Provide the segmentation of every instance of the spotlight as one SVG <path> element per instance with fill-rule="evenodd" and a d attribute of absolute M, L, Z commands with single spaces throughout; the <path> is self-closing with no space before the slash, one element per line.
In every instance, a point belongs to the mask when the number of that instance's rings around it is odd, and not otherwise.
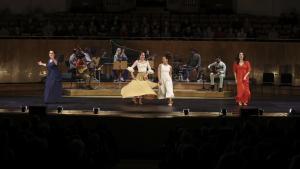
<path fill-rule="evenodd" d="M 294 108 L 290 108 L 288 112 L 288 116 L 292 116 L 297 114 L 295 109 Z"/>
<path fill-rule="evenodd" d="M 93 111 L 94 114 L 99 114 L 97 113 L 101 110 L 100 109 L 99 107 L 95 108 L 94 106 Z"/>
<path fill-rule="evenodd" d="M 57 106 L 57 113 L 59 113 L 59 114 L 63 112 L 63 107 L 61 106 Z"/>
<path fill-rule="evenodd" d="M 226 116 L 227 112 L 227 109 L 226 108 L 222 108 L 220 111 L 219 115 L 222 116 Z"/>
<path fill-rule="evenodd" d="M 264 109 L 260 108 L 258 110 L 258 115 L 262 116 L 264 112 Z"/>
<path fill-rule="evenodd" d="M 26 112 L 28 110 L 28 106 L 24 105 L 22 105 L 21 108 L 21 112 Z"/>
<path fill-rule="evenodd" d="M 183 109 L 184 116 L 185 115 L 189 115 L 190 111 L 190 109 L 186 108 L 188 109 Z"/>

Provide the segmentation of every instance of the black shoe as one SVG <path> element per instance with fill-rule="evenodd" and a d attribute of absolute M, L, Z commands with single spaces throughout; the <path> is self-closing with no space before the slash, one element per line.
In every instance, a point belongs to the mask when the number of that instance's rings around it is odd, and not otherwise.
<path fill-rule="evenodd" d="M 210 87 L 211 91 L 214 91 L 214 85 L 211 85 Z"/>
<path fill-rule="evenodd" d="M 219 90 L 219 92 L 223 92 L 223 88 L 219 88 L 218 92 Z"/>

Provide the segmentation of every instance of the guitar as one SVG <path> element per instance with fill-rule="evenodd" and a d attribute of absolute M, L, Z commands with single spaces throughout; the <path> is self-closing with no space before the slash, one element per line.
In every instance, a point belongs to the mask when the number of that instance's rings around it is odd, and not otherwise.
<path fill-rule="evenodd" d="M 88 68 L 86 64 L 82 59 L 78 59 L 76 63 L 76 67 L 78 72 L 81 74 L 88 70 Z"/>
<path fill-rule="evenodd" d="M 80 68 L 77 68 L 78 72 L 81 74 L 88 70 L 87 66 L 84 66 Z"/>
<path fill-rule="evenodd" d="M 212 66 L 210 68 L 211 73 L 215 74 L 219 74 L 222 72 L 220 72 L 222 69 L 222 67 Z"/>
<path fill-rule="evenodd" d="M 210 72 L 214 74 L 218 74 L 219 72 L 216 66 L 211 66 L 210 68 Z"/>

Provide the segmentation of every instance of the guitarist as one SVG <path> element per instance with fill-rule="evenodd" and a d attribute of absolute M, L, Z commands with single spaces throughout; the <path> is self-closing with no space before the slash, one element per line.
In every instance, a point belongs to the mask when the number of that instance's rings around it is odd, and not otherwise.
<path fill-rule="evenodd" d="M 222 92 L 223 90 L 223 81 L 225 77 L 226 70 L 226 66 L 224 62 L 222 62 L 220 57 L 217 57 L 215 60 L 215 62 L 210 64 L 209 66 L 208 64 L 208 69 L 210 69 L 211 70 L 210 77 L 211 90 L 213 91 L 214 89 L 214 79 L 215 77 L 219 77 L 220 81 L 219 79 L 219 90 L 217 91 Z"/>
<path fill-rule="evenodd" d="M 77 77 L 79 77 L 85 80 L 88 85 L 87 84 L 86 88 L 91 89 L 92 89 L 90 83 L 91 83 L 91 79 L 90 72 L 87 65 L 87 62 L 86 62 L 84 57 L 79 57 L 76 62 L 77 73 Z"/>

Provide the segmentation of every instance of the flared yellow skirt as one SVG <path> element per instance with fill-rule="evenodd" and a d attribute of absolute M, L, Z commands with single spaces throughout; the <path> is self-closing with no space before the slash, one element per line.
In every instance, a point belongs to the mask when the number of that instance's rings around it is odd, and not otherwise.
<path fill-rule="evenodd" d="M 133 80 L 121 89 L 121 94 L 123 98 L 130 98 L 140 96 L 147 96 L 148 98 L 152 98 L 148 96 L 156 97 L 156 92 L 152 89 L 158 86 L 158 84 L 147 80 L 144 80 L 144 77 L 145 73 L 138 73 L 136 80 Z"/>

